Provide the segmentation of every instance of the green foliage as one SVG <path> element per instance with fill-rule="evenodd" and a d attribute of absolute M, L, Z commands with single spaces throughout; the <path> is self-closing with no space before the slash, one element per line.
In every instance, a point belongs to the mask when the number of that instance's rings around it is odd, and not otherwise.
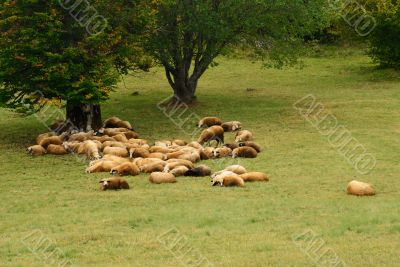
<path fill-rule="evenodd" d="M 299 47 L 305 35 L 310 35 L 327 24 L 327 18 L 325 12 L 326 2 L 321 0 L 303 1 L 297 0 L 271 1 L 229 0 L 225 1 L 207 0 L 166 0 L 155 3 L 154 8 L 157 12 L 154 23 L 155 27 L 147 42 L 146 47 L 159 63 L 165 67 L 171 86 L 177 85 L 181 78 L 186 84 L 196 84 L 198 80 L 215 59 L 219 55 L 230 45 L 239 45 L 253 50 L 258 57 L 263 59 L 271 66 L 278 67 L 295 63 L 299 52 Z"/>
<path fill-rule="evenodd" d="M 14 108 L 24 106 L 28 103 L 40 104 L 40 98 L 64 100 L 76 103 L 97 104 L 107 99 L 112 88 L 117 82 L 120 74 L 117 69 L 124 73 L 133 68 L 145 68 L 146 63 L 140 61 L 142 54 L 132 47 L 137 46 L 137 42 L 131 42 L 134 34 L 128 34 L 116 22 L 118 18 L 127 19 L 116 15 L 126 1 L 116 1 L 114 5 L 106 1 L 91 1 L 91 7 L 99 16 L 104 14 L 106 18 L 104 28 L 97 32 L 91 31 L 70 14 L 71 10 L 61 7 L 62 2 L 66 7 L 69 1 L 45 0 L 23 0 L 19 1 L 3 0 L 0 6 L 0 27 L 2 35 L 0 43 L 0 100 L 3 105 Z M 136 66 L 133 62 L 139 62 Z M 78 6 L 75 10 L 82 8 Z M 80 18 L 85 14 L 81 13 Z"/>
<path fill-rule="evenodd" d="M 395 4 L 389 4 L 375 12 L 374 15 L 377 21 L 377 26 L 371 34 L 370 39 L 370 54 L 375 62 L 379 63 L 382 67 L 392 67 L 400 69 L 400 0 Z"/>

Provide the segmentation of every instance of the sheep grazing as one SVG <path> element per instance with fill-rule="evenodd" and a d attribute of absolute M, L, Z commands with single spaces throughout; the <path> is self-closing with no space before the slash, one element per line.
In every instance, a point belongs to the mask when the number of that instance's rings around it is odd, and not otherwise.
<path fill-rule="evenodd" d="M 28 153 L 33 156 L 41 156 L 46 154 L 46 149 L 39 145 L 33 145 L 35 146 L 28 147 L 27 150 Z"/>
<path fill-rule="evenodd" d="M 111 178 L 103 179 L 99 182 L 101 185 L 101 190 L 105 191 L 106 190 L 115 190 L 124 189 L 128 189 L 130 188 L 128 182 L 124 179 L 117 177 L 113 177 Z"/>
<path fill-rule="evenodd" d="M 105 147 L 103 151 L 103 152 L 106 156 L 107 154 L 114 155 L 120 157 L 129 157 L 129 154 L 127 149 L 126 148 L 116 147 Z"/>
<path fill-rule="evenodd" d="M 223 170 L 228 171 L 230 171 L 235 173 L 239 175 L 246 173 L 247 173 L 247 171 L 243 166 L 239 165 L 232 165 L 227 167 Z"/>
<path fill-rule="evenodd" d="M 221 125 L 222 123 L 222 122 L 219 118 L 215 117 L 205 117 L 201 119 L 198 124 L 198 128 L 206 128 L 217 125 Z"/>
<path fill-rule="evenodd" d="M 220 148 L 216 148 L 213 152 L 215 158 L 231 157 L 232 155 L 232 149 L 231 149 L 228 147 L 222 147 Z"/>
<path fill-rule="evenodd" d="M 197 142 L 201 145 L 204 145 L 204 143 L 213 141 L 214 139 L 217 143 L 217 147 L 221 142 L 223 145 L 224 141 L 224 131 L 222 127 L 220 126 L 213 126 L 209 128 L 204 130 L 203 130 Z"/>
<path fill-rule="evenodd" d="M 169 171 L 169 173 L 173 174 L 175 177 L 179 177 L 185 175 L 185 174 L 189 169 L 185 166 L 177 166 L 177 167 Z"/>
<path fill-rule="evenodd" d="M 247 173 L 241 174 L 240 177 L 246 182 L 265 182 L 269 181 L 269 179 L 267 175 L 261 172 L 249 172 Z"/>
<path fill-rule="evenodd" d="M 125 162 L 127 163 L 123 163 L 111 169 L 110 173 L 113 174 L 117 174 L 121 176 L 129 175 L 134 176 L 139 175 L 140 173 L 140 171 L 136 164 L 129 162 Z"/>
<path fill-rule="evenodd" d="M 235 136 L 235 142 L 239 143 L 242 142 L 251 141 L 253 139 L 253 135 L 250 131 L 246 130 L 242 130 L 238 132 L 237 132 Z"/>
<path fill-rule="evenodd" d="M 260 145 L 254 142 L 250 141 L 246 141 L 246 142 L 239 143 L 239 147 L 247 146 L 250 147 L 254 148 L 259 154 L 262 150 Z"/>
<path fill-rule="evenodd" d="M 61 145 L 56 145 L 50 144 L 47 148 L 47 154 L 58 155 L 65 155 L 70 153 L 65 149 L 65 147 Z"/>
<path fill-rule="evenodd" d="M 212 186 L 230 187 L 233 186 L 243 187 L 244 186 L 244 182 L 242 178 L 238 176 L 226 176 L 222 177 L 218 176 L 219 177 L 214 178 L 212 182 Z"/>
<path fill-rule="evenodd" d="M 245 146 L 244 147 L 240 147 L 233 150 L 232 154 L 232 158 L 242 157 L 247 158 L 256 158 L 257 156 L 257 152 L 254 148 Z"/>
<path fill-rule="evenodd" d="M 189 170 L 184 174 L 185 176 L 202 177 L 211 175 L 211 171 L 210 167 L 209 167 L 205 165 L 200 165 L 197 167 L 193 168 Z"/>
<path fill-rule="evenodd" d="M 370 196 L 375 195 L 375 190 L 371 184 L 366 183 L 354 180 L 347 185 L 347 194 L 359 196 Z"/>
<path fill-rule="evenodd" d="M 214 152 L 215 148 L 211 147 L 207 147 L 205 148 L 204 148 L 200 150 L 200 154 L 201 160 L 205 160 L 212 159 L 214 156 Z"/>
<path fill-rule="evenodd" d="M 172 183 L 176 183 L 177 181 L 174 175 L 170 173 L 160 172 L 154 172 L 150 174 L 149 180 L 150 182 L 155 184 Z"/>
<path fill-rule="evenodd" d="M 221 125 L 221 126 L 224 130 L 226 132 L 232 132 L 236 131 L 241 130 L 242 127 L 241 122 L 237 121 L 233 121 L 229 122 L 226 122 Z"/>

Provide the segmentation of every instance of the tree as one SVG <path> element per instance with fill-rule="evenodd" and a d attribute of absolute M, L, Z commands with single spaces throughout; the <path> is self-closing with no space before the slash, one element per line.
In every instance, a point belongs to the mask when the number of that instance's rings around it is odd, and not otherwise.
<path fill-rule="evenodd" d="M 320 0 L 290 0 L 276 1 L 264 0 L 260 1 L 240 0 L 164 0 L 156 3 L 153 8 L 157 11 L 155 16 L 154 29 L 148 38 L 145 46 L 158 62 L 164 67 L 167 79 L 174 92 L 175 98 L 185 102 L 190 103 L 194 98 L 199 79 L 209 67 L 213 65 L 215 58 L 230 47 L 239 45 L 243 47 L 250 48 L 263 59 L 272 62 L 271 66 L 278 67 L 295 62 L 297 57 L 297 48 L 301 41 L 303 36 L 310 35 L 327 24 L 324 8 L 327 4 L 326 1 Z"/>
<path fill-rule="evenodd" d="M 118 70 L 126 71 L 138 66 L 125 59 L 124 53 L 130 51 L 131 59 L 137 56 L 126 39 L 132 35 L 126 36 L 122 28 L 118 28 L 116 21 L 117 16 L 113 16 L 109 22 L 101 14 L 116 14 L 123 4 L 130 1 L 115 1 L 114 5 L 109 4 L 105 5 L 106 1 L 84 1 L 40 0 L 1 0 L 0 5 L 0 28 L 1 32 L 0 47 L 0 103 L 7 107 L 35 111 L 39 110 L 47 100 L 65 103 L 67 120 L 76 128 L 82 130 L 99 129 L 102 125 L 100 103 L 107 100 L 113 87 L 118 81 L 120 74 Z"/>

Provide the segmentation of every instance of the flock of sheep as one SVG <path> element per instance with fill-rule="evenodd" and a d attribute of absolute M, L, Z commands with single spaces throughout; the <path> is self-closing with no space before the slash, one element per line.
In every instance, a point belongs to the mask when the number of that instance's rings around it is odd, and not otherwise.
<path fill-rule="evenodd" d="M 116 117 L 105 120 L 103 128 L 96 132 L 75 132 L 58 134 L 54 132 L 45 133 L 40 135 L 36 138 L 36 145 L 27 148 L 28 153 L 34 156 L 38 156 L 48 154 L 63 155 L 72 153 L 85 156 L 91 160 L 86 169 L 86 173 L 108 172 L 114 176 L 100 181 L 102 190 L 113 189 L 128 189 L 129 185 L 126 180 L 119 176 L 134 176 L 144 173 L 150 174 L 149 181 L 156 184 L 177 182 L 176 177 L 183 176 L 201 177 L 211 176 L 213 186 L 244 186 L 244 182 L 269 181 L 268 176 L 260 172 L 248 172 L 243 166 L 237 165 L 229 166 L 223 170 L 212 174 L 212 170 L 204 164 L 195 166 L 199 161 L 204 160 L 228 157 L 237 158 L 235 157 L 255 158 L 262 148 L 256 143 L 252 141 L 253 135 L 249 130 L 242 130 L 241 122 L 235 121 L 223 123 L 217 117 L 206 117 L 199 121 L 198 128 L 204 128 L 197 141 L 188 143 L 183 140 L 174 140 L 156 141 L 151 147 L 147 140 L 141 139 L 128 121 L 124 121 Z M 235 144 L 224 144 L 224 136 L 225 132 L 235 132 Z M 59 128 L 58 122 L 50 128 Z M 215 142 L 216 146 L 211 146 L 211 142 Z"/>
<path fill-rule="evenodd" d="M 156 184 L 177 182 L 176 176 L 189 176 L 198 177 L 211 176 L 213 186 L 236 186 L 243 187 L 246 182 L 269 181 L 268 176 L 261 172 L 248 172 L 243 166 L 233 165 L 212 174 L 212 170 L 207 166 L 203 164 L 196 166 L 199 161 L 204 160 L 227 157 L 237 158 L 235 157 L 256 158 L 262 149 L 257 143 L 253 142 L 253 134 L 247 130 L 243 130 L 240 121 L 223 122 L 217 117 L 205 117 L 198 122 L 198 128 L 205 128 L 201 133 L 197 141 L 187 142 L 183 140 L 174 140 L 156 141 L 151 147 L 147 140 L 141 139 L 128 121 L 124 121 L 116 117 L 111 117 L 104 122 L 104 127 L 96 132 L 65 132 L 59 135 L 55 132 L 43 133 L 36 138 L 36 145 L 30 147 L 26 150 L 32 155 L 37 156 L 46 154 L 63 155 L 72 153 L 80 155 L 85 155 L 91 160 L 86 170 L 87 173 L 108 172 L 114 176 L 100 181 L 102 190 L 113 189 L 128 189 L 129 185 L 127 181 L 119 176 L 136 176 L 143 172 L 150 174 L 149 181 Z M 357 181 L 351 181 L 347 187 L 347 193 L 352 195 L 365 196 L 374 195 L 375 191 L 372 185 Z M 235 143 L 229 144 L 224 144 L 224 134 L 228 132 L 235 132 Z M 61 122 L 57 122 L 51 129 L 59 128 Z M 213 141 L 217 144 L 214 148 L 210 145 Z"/>

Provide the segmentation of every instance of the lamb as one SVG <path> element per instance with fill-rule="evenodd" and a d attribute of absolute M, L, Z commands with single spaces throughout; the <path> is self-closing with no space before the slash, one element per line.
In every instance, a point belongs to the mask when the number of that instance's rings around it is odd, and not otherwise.
<path fill-rule="evenodd" d="M 222 122 L 219 118 L 215 117 L 204 117 L 204 118 L 200 120 L 198 124 L 198 128 L 207 128 L 216 125 L 221 125 L 222 123 Z"/>
<path fill-rule="evenodd" d="M 218 177 L 214 178 L 212 182 L 212 186 L 217 186 L 217 185 L 225 187 L 235 186 L 242 187 L 244 186 L 244 182 L 242 178 L 238 176 L 227 176 L 223 177 Z"/>
<path fill-rule="evenodd" d="M 235 136 L 235 142 L 242 142 L 251 141 L 253 137 L 253 135 L 250 131 L 246 130 L 244 130 L 237 132 L 237 134 Z"/>
<path fill-rule="evenodd" d="M 215 148 L 211 147 L 207 147 L 205 148 L 204 148 L 200 150 L 200 154 L 201 160 L 206 160 L 210 159 L 214 157 L 214 152 Z"/>
<path fill-rule="evenodd" d="M 217 143 L 217 147 L 221 142 L 223 145 L 224 141 L 224 131 L 222 127 L 220 126 L 213 126 L 209 128 L 204 130 L 203 130 L 197 142 L 201 145 L 202 145 L 207 142 L 213 141 L 214 139 Z"/>
<path fill-rule="evenodd" d="M 246 141 L 246 142 L 239 143 L 240 148 L 241 147 L 246 146 L 254 148 L 259 154 L 262 150 L 260 145 L 254 142 L 250 141 Z"/>
<path fill-rule="evenodd" d="M 158 172 L 154 172 L 150 174 L 149 180 L 150 182 L 155 184 L 172 183 L 176 183 L 177 181 L 174 175 L 170 173 Z"/>
<path fill-rule="evenodd" d="M 101 190 L 105 191 L 106 190 L 110 189 L 115 190 L 124 189 L 128 189 L 130 188 L 128 182 L 124 179 L 117 177 L 113 177 L 111 178 L 103 179 L 99 182 L 101 185 Z"/>
<path fill-rule="evenodd" d="M 185 174 L 189 169 L 185 166 L 179 166 L 175 168 L 168 172 L 174 175 L 175 177 L 179 177 L 185 175 Z"/>
<path fill-rule="evenodd" d="M 237 121 L 232 121 L 230 122 L 226 122 L 221 125 L 221 126 L 224 130 L 226 132 L 233 132 L 239 130 L 241 130 L 242 127 L 241 122 Z"/>
<path fill-rule="evenodd" d="M 94 173 L 105 172 L 109 172 L 115 167 L 119 165 L 119 163 L 114 161 L 102 160 L 95 163 L 87 168 L 86 169 L 86 173 Z"/>
<path fill-rule="evenodd" d="M 245 146 L 244 147 L 240 147 L 233 150 L 232 154 L 232 158 L 242 157 L 247 158 L 256 158 L 257 156 L 257 152 L 254 148 Z"/>
<path fill-rule="evenodd" d="M 250 173 L 245 173 L 240 175 L 241 178 L 246 182 L 260 182 L 265 181 L 265 182 L 269 181 L 269 179 L 267 175 L 261 172 L 248 172 Z"/>
<path fill-rule="evenodd" d="M 121 176 L 126 175 L 128 175 L 135 176 L 140 174 L 140 171 L 136 164 L 129 162 L 125 162 L 127 163 L 123 163 L 111 169 L 110 173 L 113 174 L 117 174 Z"/>
<path fill-rule="evenodd" d="M 70 153 L 65 149 L 65 147 L 61 145 L 56 145 L 50 144 L 47 148 L 47 152 L 48 154 L 57 155 L 65 155 Z"/>
<path fill-rule="evenodd" d="M 28 148 L 27 147 L 27 151 L 30 155 L 35 156 L 41 156 L 46 154 L 46 149 L 39 145 L 35 145 L 33 146 L 32 146 Z"/>
<path fill-rule="evenodd" d="M 107 154 L 114 155 L 120 157 L 129 157 L 129 154 L 127 149 L 126 148 L 116 147 L 105 147 L 103 151 L 103 152 L 106 156 Z"/>
<path fill-rule="evenodd" d="M 208 166 L 204 165 L 200 165 L 197 167 L 193 168 L 189 170 L 184 174 L 185 176 L 202 177 L 211 175 L 211 170 Z"/>
<path fill-rule="evenodd" d="M 229 157 L 232 156 L 232 149 L 231 149 L 228 147 L 223 147 L 219 148 L 216 148 L 213 152 L 214 157 L 217 158 Z"/>
<path fill-rule="evenodd" d="M 347 194 L 359 196 L 370 196 L 375 195 L 375 190 L 371 184 L 366 183 L 354 180 L 347 185 Z"/>
<path fill-rule="evenodd" d="M 247 173 L 247 171 L 243 166 L 239 165 L 232 165 L 227 167 L 223 170 L 227 171 L 231 171 L 239 175 L 246 173 Z"/>

